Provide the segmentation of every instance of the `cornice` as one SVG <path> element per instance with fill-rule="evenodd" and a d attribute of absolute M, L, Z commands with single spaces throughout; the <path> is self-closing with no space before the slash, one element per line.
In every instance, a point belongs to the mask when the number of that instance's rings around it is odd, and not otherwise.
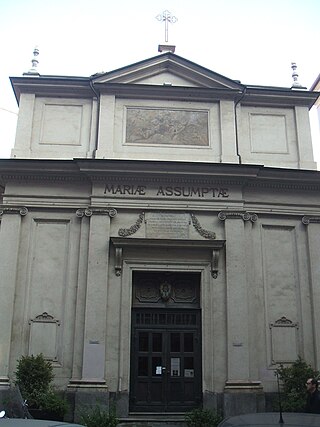
<path fill-rule="evenodd" d="M 247 86 L 245 94 L 241 102 L 242 105 L 249 105 L 276 106 L 290 107 L 299 106 L 303 106 L 311 108 L 317 99 L 319 95 L 315 92 L 303 90 L 294 90 L 287 88 L 268 87 L 258 86 Z"/>
<path fill-rule="evenodd" d="M 298 182 L 300 181 L 292 182 L 270 181 L 264 181 L 260 178 L 255 181 L 248 180 L 245 185 L 246 187 L 251 188 L 265 188 L 279 190 L 290 190 L 295 191 L 293 190 L 306 191 L 320 191 L 320 183 L 316 182 L 316 183 L 308 181 L 304 182 Z"/>
<path fill-rule="evenodd" d="M 36 95 L 57 97 L 58 96 L 78 98 L 94 98 L 95 96 L 90 86 L 90 78 L 55 76 L 49 76 L 29 77 L 23 76 L 25 77 L 11 77 L 10 79 L 18 104 L 22 93 L 36 94 Z"/>
<path fill-rule="evenodd" d="M 61 183 L 68 182 L 88 182 L 88 177 L 80 175 L 76 176 L 68 176 L 50 175 L 46 176 L 46 175 L 32 174 L 28 173 L 26 174 L 21 173 L 13 174 L 0 174 L 0 180 L 3 182 L 13 181 L 18 182 L 26 182 L 30 181 L 35 182 L 63 182 Z"/>
<path fill-rule="evenodd" d="M 99 91 L 102 94 L 112 94 L 118 97 L 123 98 L 145 99 L 188 100 L 207 102 L 218 101 L 222 99 L 234 100 L 238 98 L 241 93 L 240 89 L 202 87 L 172 86 L 151 85 L 143 84 L 132 84 L 110 83 L 95 83 L 95 89 Z"/>
<path fill-rule="evenodd" d="M 174 183 L 188 185 L 213 185 L 236 186 L 240 187 L 244 190 L 252 188 L 262 188 L 289 191 L 320 191 L 320 172 L 311 170 L 282 169 L 265 167 L 258 165 L 250 165 L 180 162 L 125 160 L 84 159 L 64 160 L 0 159 L 0 183 L 5 184 L 9 182 L 47 182 L 57 183 L 78 182 L 87 184 L 100 183 L 110 180 L 121 183 L 138 181 L 142 183 Z"/>

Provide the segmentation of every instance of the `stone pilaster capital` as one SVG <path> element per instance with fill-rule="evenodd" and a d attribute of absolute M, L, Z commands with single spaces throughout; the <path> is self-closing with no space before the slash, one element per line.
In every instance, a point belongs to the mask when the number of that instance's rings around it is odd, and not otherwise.
<path fill-rule="evenodd" d="M 25 207 L 9 207 L 4 206 L 0 207 L 0 216 L 1 216 L 5 214 L 19 214 L 22 216 L 26 216 L 28 213 L 28 209 Z"/>
<path fill-rule="evenodd" d="M 111 218 L 115 217 L 117 214 L 117 210 L 114 208 L 97 208 L 90 207 L 86 208 L 81 208 L 76 211 L 76 216 L 80 218 L 85 217 L 83 216 L 90 217 L 93 215 L 107 215 Z"/>
<path fill-rule="evenodd" d="M 218 219 L 222 221 L 224 221 L 228 219 L 243 219 L 243 221 L 250 221 L 253 223 L 257 221 L 258 217 L 258 215 L 254 213 L 250 213 L 245 211 L 244 212 L 240 211 L 220 211 L 218 215 Z"/>
<path fill-rule="evenodd" d="M 305 225 L 309 225 L 311 223 L 320 223 L 320 216 L 303 216 L 301 222 Z"/>

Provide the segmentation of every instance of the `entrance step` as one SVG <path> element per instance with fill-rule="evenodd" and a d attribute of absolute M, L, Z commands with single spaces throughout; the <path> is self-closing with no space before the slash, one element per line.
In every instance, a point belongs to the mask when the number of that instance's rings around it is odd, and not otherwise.
<path fill-rule="evenodd" d="M 187 426 L 184 420 L 184 414 L 166 414 L 162 413 L 158 414 L 152 413 L 144 413 L 142 414 L 134 413 L 125 418 L 120 418 L 119 422 L 118 427 L 176 427 L 185 427 Z"/>

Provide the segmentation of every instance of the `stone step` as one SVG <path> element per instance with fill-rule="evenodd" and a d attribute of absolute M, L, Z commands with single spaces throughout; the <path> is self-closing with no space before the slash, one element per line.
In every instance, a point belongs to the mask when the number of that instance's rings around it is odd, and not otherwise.
<path fill-rule="evenodd" d="M 118 427 L 124 427 L 128 426 L 133 427 L 188 427 L 184 421 L 184 414 L 162 414 L 146 413 L 140 414 L 136 413 L 132 414 L 125 418 L 120 418 Z"/>

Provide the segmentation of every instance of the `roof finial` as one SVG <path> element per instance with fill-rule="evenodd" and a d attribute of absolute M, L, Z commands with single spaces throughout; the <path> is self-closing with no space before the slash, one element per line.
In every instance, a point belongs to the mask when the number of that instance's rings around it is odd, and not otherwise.
<path fill-rule="evenodd" d="M 301 84 L 299 83 L 298 78 L 299 76 L 297 72 L 297 66 L 295 62 L 292 62 L 291 65 L 291 67 L 293 71 L 292 73 L 293 83 L 291 87 L 292 88 L 303 88 Z"/>
<path fill-rule="evenodd" d="M 169 42 L 168 41 L 168 23 L 172 23 L 173 25 L 176 21 L 177 23 L 177 18 L 170 13 L 167 9 L 160 14 L 155 17 L 159 21 L 165 22 L 165 43 Z M 175 46 L 173 45 L 167 45 L 169 44 L 164 45 L 160 44 L 162 45 L 158 45 L 158 50 L 159 52 L 163 52 L 168 51 L 174 53 L 175 51 Z"/>
<path fill-rule="evenodd" d="M 32 66 L 29 70 L 28 72 L 22 74 L 25 75 L 35 75 L 39 76 L 40 75 L 37 68 L 38 66 L 39 61 L 37 58 L 39 54 L 39 50 L 37 46 L 36 46 L 33 51 L 33 57 L 31 61 L 32 62 Z"/>

